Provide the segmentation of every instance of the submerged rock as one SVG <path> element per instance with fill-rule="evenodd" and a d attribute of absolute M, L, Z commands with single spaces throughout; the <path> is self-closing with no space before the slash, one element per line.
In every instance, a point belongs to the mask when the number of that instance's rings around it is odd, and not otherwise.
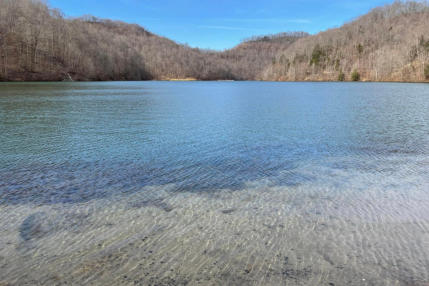
<path fill-rule="evenodd" d="M 223 214 L 230 214 L 236 211 L 238 209 L 232 208 L 230 209 L 225 209 L 221 211 Z"/>
<path fill-rule="evenodd" d="M 57 231 L 79 232 L 82 227 L 87 223 L 88 218 L 88 214 L 82 214 L 70 212 L 58 213 L 47 214 L 46 212 L 37 212 L 26 217 L 21 224 L 19 228 L 19 234 L 24 242 L 42 238 L 47 235 Z"/>
<path fill-rule="evenodd" d="M 22 223 L 19 229 L 20 236 L 24 241 L 28 241 L 34 239 L 39 239 L 46 235 L 52 231 L 54 225 L 52 221 L 48 215 L 44 212 L 39 212 L 31 215 L 26 218 Z"/>

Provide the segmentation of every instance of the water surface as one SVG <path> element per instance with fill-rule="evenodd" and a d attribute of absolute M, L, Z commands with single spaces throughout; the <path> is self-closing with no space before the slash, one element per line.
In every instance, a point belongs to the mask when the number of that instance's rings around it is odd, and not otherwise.
<path fill-rule="evenodd" d="M 340 83 L 180 82 L 118 82 L 114 83 L 38 83 L 0 84 L 0 285 L 61 285 L 65 284 L 130 285 L 388 285 L 429 285 L 429 86 L 423 84 Z"/>

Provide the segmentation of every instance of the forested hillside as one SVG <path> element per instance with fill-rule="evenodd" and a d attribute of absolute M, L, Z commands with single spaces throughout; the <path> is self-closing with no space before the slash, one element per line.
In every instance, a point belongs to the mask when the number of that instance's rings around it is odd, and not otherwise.
<path fill-rule="evenodd" d="M 292 32 L 288 33 L 283 33 L 250 38 L 245 40 L 240 44 L 234 48 L 220 53 L 219 52 L 215 53 L 219 61 L 228 66 L 232 72 L 234 79 L 253 80 L 261 80 L 262 71 L 271 63 L 278 53 L 300 39 L 309 36 L 309 34 L 302 32 Z"/>
<path fill-rule="evenodd" d="M 377 9 L 341 27 L 314 35 L 301 32 L 285 33 L 248 39 L 232 49 L 221 52 L 192 48 L 153 34 L 137 25 L 85 16 L 77 19 L 66 18 L 60 11 L 51 8 L 42 0 L 0 0 L 0 80 L 7 81 L 38 80 L 121 80 L 179 79 L 192 78 L 203 80 L 282 80 L 286 81 L 303 80 L 329 80 L 422 81 L 429 80 L 429 6 L 422 2 L 399 2 Z"/>
<path fill-rule="evenodd" d="M 0 0 L 0 80 L 62 80 L 66 79 L 81 80 L 133 80 L 191 78 L 206 80 L 227 79 L 243 80 L 256 78 L 278 52 L 306 34 L 302 33 L 283 34 L 252 40 L 224 53 L 201 50 L 178 44 L 168 39 L 152 34 L 140 26 L 107 20 L 103 20 L 88 16 L 77 19 L 66 19 L 60 11 L 48 7 L 44 2 L 35 0 Z"/>
<path fill-rule="evenodd" d="M 263 79 L 290 81 L 301 80 L 343 80 L 400 81 L 422 81 L 429 80 L 429 5 L 425 2 L 413 2 L 396 2 L 391 5 L 374 9 L 370 13 L 340 27 L 297 41 L 278 55 L 270 66 L 264 71 Z"/>

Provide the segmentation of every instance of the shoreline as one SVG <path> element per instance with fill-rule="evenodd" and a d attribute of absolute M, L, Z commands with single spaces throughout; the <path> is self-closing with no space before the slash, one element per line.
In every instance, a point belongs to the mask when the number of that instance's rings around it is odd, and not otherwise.
<path fill-rule="evenodd" d="M 283 83 L 408 83 L 429 84 L 429 80 L 423 81 L 396 81 L 392 80 L 380 81 L 365 80 L 357 81 L 348 81 L 326 80 L 301 80 L 291 81 L 269 80 L 227 80 L 229 79 L 221 80 L 205 80 L 192 78 L 186 79 L 163 79 L 141 80 L 75 80 L 71 81 L 45 80 L 0 80 L 0 84 L 5 83 L 70 83 L 77 82 L 81 83 L 90 82 L 250 82 Z"/>

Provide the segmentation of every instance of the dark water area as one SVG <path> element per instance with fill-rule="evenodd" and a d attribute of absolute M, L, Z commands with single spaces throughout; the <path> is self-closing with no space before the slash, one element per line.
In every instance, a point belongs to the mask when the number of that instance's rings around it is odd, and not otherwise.
<path fill-rule="evenodd" d="M 235 82 L 102 82 L 94 83 L 0 83 L 0 246 L 0 283 L 61 285 L 66 282 L 108 285 L 161 285 L 199 284 L 267 285 L 428 285 L 429 274 L 429 86 L 424 84 L 378 83 L 291 83 Z"/>
<path fill-rule="evenodd" d="M 270 178 L 275 185 L 293 185 L 313 179 L 293 172 L 302 161 L 335 156 L 428 155 L 428 123 L 429 97 L 427 85 L 387 84 L 279 83 L 152 83 L 78 83 L 2 84 L 1 89 L 1 115 L 0 178 L 8 192 L 2 193 L 1 203 L 11 204 L 28 203 L 77 203 L 111 195 L 109 188 L 125 193 L 150 185 L 177 184 L 177 191 L 210 191 L 227 188 L 240 189 L 248 181 Z M 283 171 L 288 171 L 287 175 L 279 175 Z M 361 168 L 378 168 L 366 165 Z"/>

